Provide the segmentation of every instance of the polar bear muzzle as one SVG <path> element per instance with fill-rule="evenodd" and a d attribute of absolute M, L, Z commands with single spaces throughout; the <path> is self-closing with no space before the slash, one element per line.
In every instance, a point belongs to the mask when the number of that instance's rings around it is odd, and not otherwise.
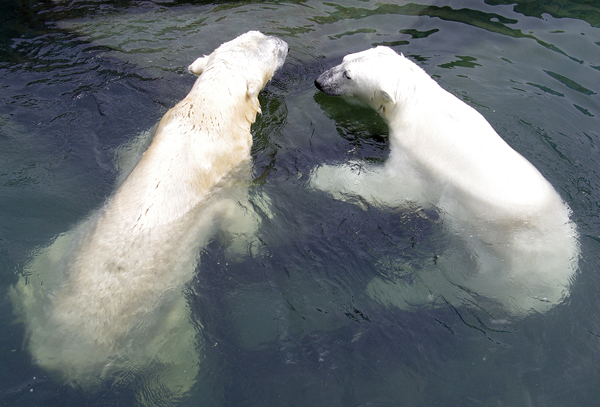
<path fill-rule="evenodd" d="M 340 96 L 344 95 L 344 93 L 341 86 L 344 80 L 351 80 L 351 78 L 339 65 L 322 73 L 319 77 L 315 79 L 315 86 L 321 91 L 327 95 L 332 96 Z"/>

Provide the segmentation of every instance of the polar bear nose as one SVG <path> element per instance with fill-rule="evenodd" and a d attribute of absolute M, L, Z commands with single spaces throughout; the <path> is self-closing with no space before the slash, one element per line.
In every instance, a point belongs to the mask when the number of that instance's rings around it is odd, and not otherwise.
<path fill-rule="evenodd" d="M 323 86 L 320 81 L 321 77 L 320 76 L 316 78 L 314 82 L 315 85 L 318 90 L 323 91 Z"/>
<path fill-rule="evenodd" d="M 282 67 L 285 61 L 288 51 L 288 44 L 283 40 L 279 38 L 270 36 L 269 35 L 268 39 L 274 47 L 275 51 L 276 64 L 275 71 Z"/>
<path fill-rule="evenodd" d="M 279 45 L 277 53 L 277 60 L 279 61 L 279 65 L 278 68 L 280 68 L 283 64 L 285 60 L 288 53 L 288 44 L 284 41 L 280 39 L 278 39 L 279 41 Z"/>

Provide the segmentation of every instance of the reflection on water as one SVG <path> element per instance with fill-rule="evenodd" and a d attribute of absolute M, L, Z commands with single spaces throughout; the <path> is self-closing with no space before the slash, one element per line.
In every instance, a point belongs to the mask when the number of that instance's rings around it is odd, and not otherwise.
<path fill-rule="evenodd" d="M 485 4 L 498 5 L 502 4 L 507 5 L 514 5 L 514 12 L 532 17 L 543 18 L 544 14 L 548 14 L 555 18 L 568 18 L 579 19 L 585 21 L 591 25 L 597 27 L 600 22 L 600 12 L 597 7 L 593 4 L 584 0 L 556 0 L 541 2 L 534 0 L 521 0 L 516 2 L 508 0 L 485 0 Z"/>
<path fill-rule="evenodd" d="M 598 264 L 600 181 L 598 174 L 600 7 L 584 0 L 443 2 L 425 1 L 418 3 L 348 1 L 341 4 L 314 1 L 258 2 L 69 1 L 32 3 L 14 0 L 0 4 L 0 279 L 4 291 L 14 284 L 35 250 L 74 225 L 103 203 L 117 181 L 115 155 L 119 147 L 146 131 L 188 91 L 194 79 L 184 71 L 191 61 L 241 32 L 254 29 L 283 37 L 291 46 L 286 64 L 260 96 L 263 113 L 253 127 L 254 184 L 250 197 L 263 222 L 258 236 L 262 246 L 232 260 L 226 253 L 226 236 L 217 236 L 200 255 L 200 264 L 189 290 L 193 315 L 202 325 L 206 352 L 197 385 L 183 405 L 384 405 L 541 405 L 558 406 L 593 405 L 597 399 L 600 326 Z M 395 211 L 337 201 L 307 188 L 308 175 L 315 165 L 359 159 L 377 163 L 388 157 L 387 128 L 372 111 L 318 94 L 312 82 L 322 71 L 337 64 L 344 55 L 386 43 L 418 63 L 445 88 L 481 112 L 511 146 L 533 163 L 570 205 L 581 235 L 582 260 L 568 299 L 547 313 L 516 321 L 489 314 L 475 306 L 447 304 L 438 308 L 415 305 L 410 310 L 384 306 L 364 294 L 373 278 L 390 279 L 399 273 L 408 281 L 415 282 L 414 270 L 456 244 L 434 211 Z M 2 397 L 6 405 L 130 405 L 133 389 L 101 387 L 94 394 L 61 386 L 34 365 L 23 346 L 23 327 L 14 323 L 11 306 L 5 300 L 2 320 Z M 272 204 L 268 211 L 262 203 L 266 195 Z"/>

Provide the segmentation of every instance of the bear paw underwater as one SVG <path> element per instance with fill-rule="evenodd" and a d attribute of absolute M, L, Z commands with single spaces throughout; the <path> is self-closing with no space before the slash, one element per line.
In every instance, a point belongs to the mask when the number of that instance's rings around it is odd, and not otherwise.
<path fill-rule="evenodd" d="M 456 305 L 481 302 L 482 298 L 514 316 L 546 311 L 566 297 L 576 270 L 579 255 L 578 234 L 570 218 L 570 210 L 547 180 L 524 158 L 503 141 L 481 114 L 442 88 L 416 64 L 387 47 L 379 47 L 345 56 L 342 63 L 321 74 L 315 81 L 316 87 L 328 95 L 350 97 L 365 103 L 377 111 L 390 127 L 390 153 L 383 166 L 356 162 L 337 165 L 322 165 L 312 170 L 310 184 L 315 189 L 322 190 L 340 199 L 360 198 L 372 204 L 390 207 L 434 207 L 439 211 L 448 232 L 459 237 L 462 242 L 458 250 L 448 250 L 428 266 L 430 270 L 414 270 L 420 283 L 428 289 L 421 301 L 415 301 L 411 288 L 400 275 L 390 283 L 376 277 L 367 288 L 367 292 L 379 301 L 404 307 L 410 300 L 420 304 L 439 297 Z"/>
<path fill-rule="evenodd" d="M 198 58 L 189 69 L 199 76 L 188 95 L 164 115 L 156 130 L 151 144 L 128 176 L 99 210 L 72 231 L 60 236 L 48 247 L 39 252 L 11 292 L 11 298 L 16 312 L 25 324 L 29 350 L 37 364 L 73 386 L 92 389 L 102 381 L 137 386 L 139 401 L 144 404 L 161 404 L 161 400 L 175 400 L 185 395 L 194 383 L 202 357 L 202 345 L 198 339 L 198 327 L 193 323 L 184 292 L 196 269 L 199 250 L 212 235 L 216 222 L 223 218 L 227 229 L 242 233 L 251 222 L 239 211 L 232 210 L 247 198 L 252 139 L 250 127 L 260 109 L 257 95 L 284 62 L 289 47 L 283 40 L 252 31 L 223 44 L 209 55 Z"/>

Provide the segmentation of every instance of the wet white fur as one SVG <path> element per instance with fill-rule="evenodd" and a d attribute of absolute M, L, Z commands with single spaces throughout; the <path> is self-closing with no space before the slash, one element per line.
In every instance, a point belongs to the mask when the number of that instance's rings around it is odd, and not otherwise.
<path fill-rule="evenodd" d="M 355 98 L 375 108 L 388 124 L 390 131 L 390 156 L 383 165 L 368 165 L 360 162 L 320 166 L 312 172 L 311 185 L 342 199 L 359 196 L 371 203 L 395 207 L 412 205 L 437 207 L 449 231 L 462 237 L 477 266 L 475 271 L 451 266 L 456 260 L 442 254 L 438 262 L 446 281 L 438 283 L 428 282 L 432 296 L 448 291 L 439 287 L 450 285 L 459 289 L 454 297 L 481 295 L 499 303 L 512 314 L 523 315 L 533 311 L 544 311 L 565 298 L 577 265 L 579 250 L 575 226 L 569 221 L 570 210 L 546 179 L 524 158 L 503 141 L 481 114 L 442 88 L 419 67 L 410 60 L 386 47 L 379 47 L 346 56 L 341 64 L 322 74 L 315 82 L 325 93 Z M 393 292 L 376 294 L 393 303 Z M 377 290 L 381 291 L 384 284 L 377 283 Z"/>
<path fill-rule="evenodd" d="M 39 253 L 10 294 L 16 310 L 26 326 L 29 350 L 38 365 L 56 374 L 72 385 L 91 388 L 101 380 L 126 381 L 132 376 L 141 381 L 139 398 L 150 405 L 156 392 L 166 392 L 165 398 L 175 399 L 191 387 L 198 371 L 202 346 L 197 342 L 198 330 L 192 323 L 183 291 L 194 274 L 200 249 L 212 235 L 214 220 L 224 219 L 226 229 L 241 232 L 252 222 L 240 215 L 250 173 L 251 125 L 259 111 L 258 93 L 284 61 L 288 44 L 278 39 L 252 31 L 222 45 L 209 55 L 198 59 L 190 67 L 191 72 L 200 75 L 187 96 L 164 115 L 157 128 L 152 143 L 134 168 L 101 209 L 74 230 L 57 238 L 53 244 Z"/>

